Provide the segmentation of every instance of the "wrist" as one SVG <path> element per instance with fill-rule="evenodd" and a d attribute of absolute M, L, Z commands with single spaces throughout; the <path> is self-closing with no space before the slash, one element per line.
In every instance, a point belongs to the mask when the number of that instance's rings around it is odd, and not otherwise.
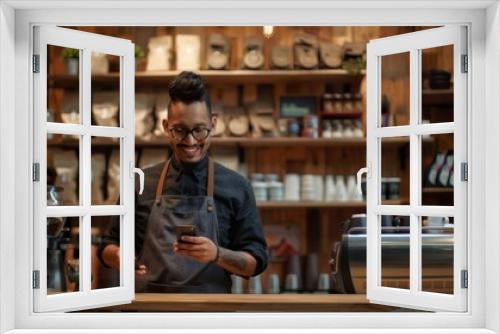
<path fill-rule="evenodd" d="M 215 258 L 210 262 L 212 263 L 216 263 L 218 261 L 220 253 L 219 247 L 216 244 L 215 249 L 216 247 L 216 251 Z"/>

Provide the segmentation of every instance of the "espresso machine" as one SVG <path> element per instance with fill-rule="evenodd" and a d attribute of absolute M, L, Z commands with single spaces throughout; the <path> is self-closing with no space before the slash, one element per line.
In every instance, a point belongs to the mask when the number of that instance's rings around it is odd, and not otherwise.
<path fill-rule="evenodd" d="M 70 232 L 69 219 L 62 217 L 51 217 L 47 219 L 47 289 L 49 294 L 54 293 L 67 292 L 67 272 L 65 264 L 65 253 L 69 245 L 73 244 Z M 62 204 L 60 194 L 64 189 L 55 185 L 55 180 L 57 176 L 56 170 L 52 167 L 48 167 L 47 176 L 47 206 L 57 206 Z"/>

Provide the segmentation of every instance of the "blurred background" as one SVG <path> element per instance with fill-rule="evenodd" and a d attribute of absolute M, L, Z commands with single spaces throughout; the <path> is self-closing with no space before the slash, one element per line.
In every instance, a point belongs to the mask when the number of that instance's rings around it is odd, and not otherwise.
<path fill-rule="evenodd" d="M 192 70 L 202 75 L 209 89 L 213 112 L 218 118 L 218 125 L 213 134 L 211 153 L 215 160 L 245 176 L 252 184 L 269 248 L 270 261 L 267 270 L 259 277 L 249 280 L 233 277 L 233 294 L 364 294 L 366 290 L 366 207 L 364 195 L 356 191 L 355 174 L 366 162 L 366 44 L 373 39 L 426 29 L 431 27 L 233 27 L 70 27 L 74 29 L 128 39 L 135 43 L 136 165 L 144 168 L 165 160 L 169 153 L 161 124 L 166 115 L 169 82 L 182 70 Z M 446 46 L 422 51 L 422 123 L 453 122 L 453 46 Z M 78 50 L 49 46 L 48 99 L 47 120 L 51 122 L 80 123 Z M 48 220 L 48 283 L 51 294 L 78 290 L 79 217 L 67 217 Z M 423 290 L 453 294 L 453 218 L 422 217 L 423 237 Z M 422 204 L 427 205 L 453 205 L 453 134 L 422 136 Z M 79 138 L 65 135 L 48 135 L 48 205 L 74 205 L 79 203 Z M 94 53 L 92 57 L 92 125 L 120 127 L 120 57 Z M 382 57 L 381 126 L 407 125 L 409 121 L 409 53 Z M 379 218 L 382 231 L 382 285 L 407 289 L 409 285 L 409 217 L 384 216 Z M 382 180 L 380 202 L 384 204 L 409 204 L 409 138 L 381 139 Z M 92 205 L 116 204 L 120 190 L 120 142 L 93 136 L 92 141 Z M 92 287 L 96 289 L 119 286 L 119 273 L 102 265 L 95 255 L 101 236 L 109 226 L 110 217 L 92 217 Z"/>

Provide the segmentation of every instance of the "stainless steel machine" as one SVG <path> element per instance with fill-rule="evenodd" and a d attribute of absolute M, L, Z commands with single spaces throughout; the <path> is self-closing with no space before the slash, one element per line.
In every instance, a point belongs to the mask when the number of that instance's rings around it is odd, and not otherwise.
<path fill-rule="evenodd" d="M 453 293 L 453 226 L 449 227 L 422 227 L 422 290 L 432 292 Z M 332 269 L 334 285 L 337 293 L 366 293 L 366 257 L 367 253 L 366 244 L 366 227 L 351 227 L 343 234 L 341 242 L 335 243 L 332 250 L 332 258 L 330 262 Z M 410 251 L 409 242 L 410 238 L 408 226 L 387 227 L 383 225 L 382 230 L 381 262 L 382 286 L 401 288 L 409 288 L 409 265 Z"/>

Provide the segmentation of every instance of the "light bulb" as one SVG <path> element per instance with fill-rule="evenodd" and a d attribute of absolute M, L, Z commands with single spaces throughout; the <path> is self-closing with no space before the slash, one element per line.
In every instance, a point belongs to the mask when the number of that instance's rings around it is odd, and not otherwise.
<path fill-rule="evenodd" d="M 263 33 L 266 38 L 270 38 L 273 34 L 274 27 L 272 26 L 263 26 Z"/>

